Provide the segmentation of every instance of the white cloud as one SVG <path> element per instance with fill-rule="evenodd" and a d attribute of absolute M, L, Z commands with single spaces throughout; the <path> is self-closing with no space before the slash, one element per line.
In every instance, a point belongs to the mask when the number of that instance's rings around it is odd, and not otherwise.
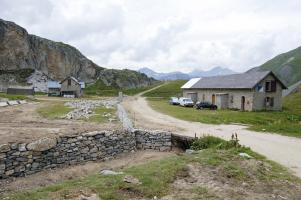
<path fill-rule="evenodd" d="M 126 67 L 134 69 L 147 66 L 158 71 L 172 71 L 176 70 L 187 71 L 195 69 L 208 69 L 217 65 L 225 66 L 237 71 L 243 71 L 260 64 L 278 54 L 298 47 L 301 43 L 301 28 L 299 19 L 301 18 L 301 2 L 297 0 L 286 1 L 276 0 L 268 0 L 264 1 L 258 0 L 212 0 L 208 1 L 188 0 L 129 0 L 125 1 L 119 0 L 92 0 L 88 1 L 82 0 L 0 0 L 0 18 L 13 21 L 27 29 L 31 33 L 58 41 L 62 41 L 77 47 L 80 51 L 99 65 L 107 67 L 122 68 Z"/>

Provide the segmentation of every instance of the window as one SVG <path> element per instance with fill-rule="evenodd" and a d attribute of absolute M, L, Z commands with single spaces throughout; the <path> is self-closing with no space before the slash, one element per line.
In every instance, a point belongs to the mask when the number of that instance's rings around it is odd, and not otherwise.
<path fill-rule="evenodd" d="M 271 81 L 271 92 L 276 92 L 276 81 L 274 80 L 275 81 Z"/>
<path fill-rule="evenodd" d="M 234 98 L 232 94 L 230 97 L 230 103 L 233 104 L 234 102 Z"/>
<path fill-rule="evenodd" d="M 266 102 L 265 102 L 267 107 L 273 107 L 274 105 L 274 97 L 266 97 Z"/>
<path fill-rule="evenodd" d="M 267 81 L 265 84 L 265 90 L 266 92 L 270 92 L 271 88 L 271 82 Z"/>
<path fill-rule="evenodd" d="M 71 79 L 68 79 L 68 86 L 71 86 Z"/>
<path fill-rule="evenodd" d="M 274 80 L 270 81 L 267 81 L 265 84 L 265 91 L 268 92 L 276 92 L 276 81 Z"/>
<path fill-rule="evenodd" d="M 202 97 L 202 101 L 205 101 L 205 94 L 203 94 Z"/>
<path fill-rule="evenodd" d="M 256 87 L 256 91 L 259 92 L 263 92 L 263 86 L 261 85 L 257 85 Z"/>

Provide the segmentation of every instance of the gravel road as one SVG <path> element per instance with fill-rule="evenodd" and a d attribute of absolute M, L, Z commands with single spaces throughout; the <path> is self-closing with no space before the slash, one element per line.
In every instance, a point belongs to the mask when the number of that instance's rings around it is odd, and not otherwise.
<path fill-rule="evenodd" d="M 194 136 L 195 135 L 200 136 L 204 134 L 208 134 L 220 137 L 229 140 L 231 137 L 232 133 L 237 133 L 241 144 L 251 147 L 255 151 L 265 156 L 269 159 L 277 162 L 291 169 L 297 176 L 301 177 L 301 139 L 268 133 L 263 133 L 247 130 L 247 126 L 237 125 L 216 125 L 204 124 L 197 122 L 190 122 L 178 119 L 158 112 L 152 109 L 148 104 L 145 98 L 139 96 L 129 97 L 122 103 L 132 118 L 136 128 L 157 129 L 161 129 L 184 135 Z"/>

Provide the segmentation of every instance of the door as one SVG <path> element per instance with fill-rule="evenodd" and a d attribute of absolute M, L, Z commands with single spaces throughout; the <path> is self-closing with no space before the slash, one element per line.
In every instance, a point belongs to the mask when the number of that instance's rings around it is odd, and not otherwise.
<path fill-rule="evenodd" d="M 215 106 L 216 101 L 216 97 L 214 93 L 212 96 L 212 104 L 214 104 Z"/>
<path fill-rule="evenodd" d="M 197 93 L 189 93 L 189 95 L 192 101 L 195 103 L 197 102 Z"/>
<path fill-rule="evenodd" d="M 245 109 L 245 96 L 242 96 L 241 99 L 241 110 L 244 111 Z"/>

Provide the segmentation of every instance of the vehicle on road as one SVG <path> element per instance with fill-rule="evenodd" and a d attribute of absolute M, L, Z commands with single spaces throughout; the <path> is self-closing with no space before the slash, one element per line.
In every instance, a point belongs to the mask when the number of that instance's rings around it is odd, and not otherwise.
<path fill-rule="evenodd" d="M 180 106 L 189 107 L 193 107 L 194 106 L 194 102 L 189 98 L 180 97 L 182 98 L 179 99 Z"/>
<path fill-rule="evenodd" d="M 217 108 L 217 106 L 211 103 L 207 102 L 198 102 L 195 104 L 195 108 L 198 109 L 205 109 L 216 110 Z"/>
<path fill-rule="evenodd" d="M 179 105 L 180 103 L 179 104 L 179 99 L 176 97 L 171 97 L 169 101 L 170 104 L 173 105 Z"/>

